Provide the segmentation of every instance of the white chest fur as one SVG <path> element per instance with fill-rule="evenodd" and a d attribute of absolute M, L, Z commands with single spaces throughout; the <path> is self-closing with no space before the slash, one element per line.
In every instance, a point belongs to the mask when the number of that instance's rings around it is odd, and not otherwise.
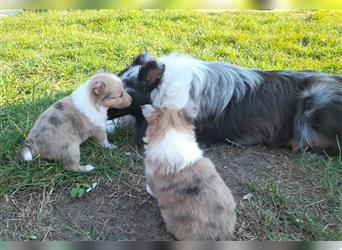
<path fill-rule="evenodd" d="M 155 144 L 149 144 L 145 146 L 145 159 L 151 163 L 145 165 L 145 170 L 147 174 L 153 174 L 155 168 L 160 166 L 154 166 L 151 162 L 161 163 L 160 162 L 164 163 L 162 167 L 164 174 L 169 174 L 181 171 L 183 169 L 187 166 L 192 164 L 202 157 L 203 154 L 201 149 L 198 146 L 192 135 L 187 134 L 178 132 L 174 130 L 170 130 L 164 137 L 161 141 Z"/>
<path fill-rule="evenodd" d="M 91 123 L 104 129 L 105 131 L 106 127 L 107 115 L 107 109 L 109 108 L 102 107 L 98 107 L 92 102 L 89 91 L 88 86 L 89 82 L 86 82 L 77 88 L 71 95 L 72 100 L 76 108 L 81 112 L 89 119 Z"/>

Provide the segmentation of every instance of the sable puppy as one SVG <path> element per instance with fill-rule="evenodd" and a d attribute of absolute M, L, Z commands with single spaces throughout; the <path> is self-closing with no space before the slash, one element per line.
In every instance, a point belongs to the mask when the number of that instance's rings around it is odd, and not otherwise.
<path fill-rule="evenodd" d="M 120 109 L 131 105 L 132 98 L 128 95 L 124 89 L 121 81 L 116 75 L 102 71 L 80 86 L 70 95 L 62 99 L 54 104 L 45 111 L 41 115 L 35 123 L 23 145 L 20 148 L 18 153 L 20 158 L 24 161 L 30 161 L 36 156 L 40 156 L 47 159 L 54 160 L 62 160 L 67 170 L 87 172 L 93 170 L 94 167 L 90 165 L 80 166 L 80 144 L 89 138 L 93 138 L 104 147 L 112 148 L 116 147 L 107 141 L 106 127 L 107 113 L 108 108 L 116 108 Z"/>
<path fill-rule="evenodd" d="M 199 148 L 195 138 L 194 129 L 185 111 L 170 107 L 155 108 L 150 105 L 144 105 L 141 110 L 148 123 L 145 139 L 145 169 L 147 184 L 147 191 L 157 199 L 164 220 L 169 231 L 179 240 L 230 240 L 236 220 L 235 207 L 235 202 L 230 190 L 216 171 L 215 167 L 209 159 L 202 156 L 202 152 Z"/>

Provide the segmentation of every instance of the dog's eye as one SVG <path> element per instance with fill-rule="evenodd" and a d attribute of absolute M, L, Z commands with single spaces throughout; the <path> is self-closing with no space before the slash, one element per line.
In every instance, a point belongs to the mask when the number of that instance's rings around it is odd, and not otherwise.
<path fill-rule="evenodd" d="M 103 98 L 106 99 L 113 99 L 122 98 L 123 97 L 123 93 L 119 93 L 121 94 L 117 96 L 110 96 Z"/>

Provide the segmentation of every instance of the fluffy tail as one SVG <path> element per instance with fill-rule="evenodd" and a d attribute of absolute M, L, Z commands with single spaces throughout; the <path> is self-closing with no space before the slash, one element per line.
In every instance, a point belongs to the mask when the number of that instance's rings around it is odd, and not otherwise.
<path fill-rule="evenodd" d="M 33 158 L 33 154 L 31 150 L 31 147 L 28 145 L 25 144 L 23 145 L 19 148 L 18 153 L 19 158 L 23 161 L 31 161 Z"/>
<path fill-rule="evenodd" d="M 341 153 L 342 139 L 342 77 L 337 76 L 323 77 L 317 77 L 308 79 L 312 85 L 306 90 L 305 90 L 300 98 L 294 122 L 294 140 L 292 146 L 294 150 L 303 149 L 307 147 L 317 151 L 324 151 L 329 154 L 336 154 Z"/>

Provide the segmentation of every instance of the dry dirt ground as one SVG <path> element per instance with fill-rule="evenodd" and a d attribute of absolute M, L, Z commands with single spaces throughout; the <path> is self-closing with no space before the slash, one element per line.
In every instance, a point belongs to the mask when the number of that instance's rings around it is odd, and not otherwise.
<path fill-rule="evenodd" d="M 69 196 L 70 187 L 60 187 L 59 189 L 42 191 L 17 193 L 12 197 L 5 197 L 0 200 L 1 219 L 0 224 L 0 238 L 4 240 L 22 240 L 29 239 L 54 240 L 173 240 L 172 236 L 166 232 L 155 200 L 145 192 L 145 177 L 127 172 L 122 172 L 120 178 L 111 180 L 106 177 L 99 181 L 98 187 L 80 199 L 74 199 Z M 251 183 L 262 183 L 264 177 L 261 173 L 268 169 L 292 174 L 284 176 L 284 182 L 288 177 L 300 185 L 298 173 L 299 164 L 293 160 L 288 159 L 292 152 L 282 149 L 267 149 L 262 147 L 242 148 L 222 145 L 206 149 L 205 154 L 212 159 L 222 177 L 233 192 L 237 204 L 238 219 L 234 239 L 239 240 L 266 239 L 266 233 L 259 229 L 260 218 L 258 214 L 250 205 L 248 200 L 242 198 L 247 194 Z"/>

